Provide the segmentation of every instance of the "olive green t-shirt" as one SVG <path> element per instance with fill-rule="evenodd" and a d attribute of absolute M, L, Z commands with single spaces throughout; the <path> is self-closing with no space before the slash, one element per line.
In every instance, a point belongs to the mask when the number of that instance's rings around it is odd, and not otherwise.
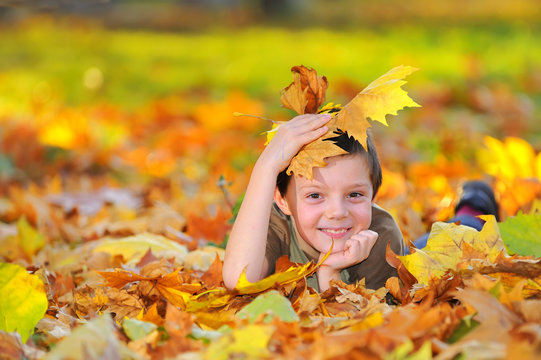
<path fill-rule="evenodd" d="M 367 259 L 342 271 L 341 278 L 348 283 L 354 283 L 365 277 L 366 288 L 377 289 L 385 285 L 387 279 L 398 274 L 396 269 L 389 265 L 385 259 L 386 247 L 389 242 L 392 250 L 398 255 L 403 255 L 405 248 L 403 237 L 399 228 L 393 217 L 386 211 L 374 203 L 372 209 L 372 221 L 369 229 L 378 233 L 378 237 Z M 274 273 L 276 261 L 283 255 L 288 255 L 291 261 L 298 262 L 317 261 L 313 251 L 305 251 L 308 245 L 301 239 L 297 239 L 295 228 L 290 217 L 282 213 L 274 203 L 271 214 L 265 255 L 269 265 L 268 275 Z M 308 284 L 317 289 L 317 279 L 314 274 L 312 281 Z"/>

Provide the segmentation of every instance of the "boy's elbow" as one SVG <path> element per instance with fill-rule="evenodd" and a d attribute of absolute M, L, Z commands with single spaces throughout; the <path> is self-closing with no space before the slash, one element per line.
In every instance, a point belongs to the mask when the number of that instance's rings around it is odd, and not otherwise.
<path fill-rule="evenodd" d="M 237 285 L 239 279 L 242 273 L 244 272 L 247 280 L 250 282 L 256 282 L 260 280 L 265 277 L 264 273 L 268 270 L 268 266 L 265 259 L 262 268 L 260 272 L 254 272 L 253 266 L 248 270 L 249 264 L 240 267 L 236 261 L 233 265 L 230 260 L 226 258 L 223 265 L 222 275 L 225 287 L 230 290 L 234 289 Z"/>
<path fill-rule="evenodd" d="M 236 273 L 232 270 L 224 263 L 223 272 L 222 270 L 223 279 L 225 287 L 229 290 L 231 290 L 235 288 L 239 277 L 239 274 L 234 274 Z"/>
<path fill-rule="evenodd" d="M 224 279 L 223 277 L 225 287 L 229 290 L 233 290 L 235 287 L 238 279 L 235 279 L 229 276 L 226 276 L 224 272 Z"/>

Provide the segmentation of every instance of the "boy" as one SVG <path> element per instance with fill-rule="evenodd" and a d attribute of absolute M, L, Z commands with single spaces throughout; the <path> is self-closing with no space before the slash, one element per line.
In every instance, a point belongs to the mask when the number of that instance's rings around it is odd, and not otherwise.
<path fill-rule="evenodd" d="M 388 241 L 394 253 L 403 254 L 404 244 L 399 228 L 391 215 L 374 204 L 373 200 L 381 183 L 381 170 L 376 151 L 368 136 L 366 151 L 357 141 L 343 133 L 332 139 L 349 154 L 326 157 L 327 166 L 313 169 L 313 181 L 295 174 L 289 178 L 284 172 L 293 158 L 303 146 L 316 140 L 328 131 L 327 124 L 332 117 L 328 114 L 305 114 L 296 117 L 280 127 L 255 164 L 244 199 L 229 238 L 224 262 L 223 275 L 226 287 L 234 288 L 244 268 L 248 281 L 255 282 L 269 275 L 274 271 L 275 262 L 281 255 L 288 255 L 293 262 L 317 261 L 329 251 L 333 242 L 332 252 L 318 269 L 315 277 L 308 279 L 308 284 L 319 291 L 327 290 L 331 279 L 340 279 L 352 283 L 365 277 L 367 287 L 376 289 L 384 285 L 387 278 L 396 275 L 396 271 L 385 261 L 385 251 Z"/>

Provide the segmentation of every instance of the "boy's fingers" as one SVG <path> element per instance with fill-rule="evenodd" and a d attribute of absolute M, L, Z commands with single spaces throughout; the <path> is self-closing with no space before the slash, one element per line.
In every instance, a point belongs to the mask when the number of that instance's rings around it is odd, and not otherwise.
<path fill-rule="evenodd" d="M 320 123 L 315 126 L 311 125 L 313 124 L 304 125 L 293 130 L 291 134 L 293 140 L 300 140 L 301 144 L 306 144 L 311 142 L 315 140 L 324 135 L 328 131 L 328 127 L 324 123 Z"/>
<path fill-rule="evenodd" d="M 311 138 L 314 140 L 325 134 L 328 130 L 328 127 L 326 126 L 322 126 L 322 127 L 315 129 L 313 132 L 309 133 Z"/>
<path fill-rule="evenodd" d="M 362 247 L 367 247 L 367 250 L 371 250 L 377 240 L 379 234 L 371 230 L 364 230 L 352 236 L 352 240 L 353 239 L 357 240 Z"/>
<path fill-rule="evenodd" d="M 352 238 L 356 238 L 359 240 L 363 240 L 363 239 L 371 241 L 373 240 L 373 241 L 377 240 L 378 237 L 378 233 L 368 229 L 369 230 L 363 230 L 358 233 L 353 235 Z"/>
<path fill-rule="evenodd" d="M 304 114 L 297 117 L 290 121 L 291 125 L 299 128 L 300 129 L 316 129 L 320 127 L 331 119 L 331 116 L 328 114 Z"/>
<path fill-rule="evenodd" d="M 319 114 L 321 115 L 316 115 L 311 119 L 310 123 L 312 127 L 319 127 L 323 124 L 327 123 L 331 118 L 332 117 L 328 114 Z"/>
<path fill-rule="evenodd" d="M 361 247 L 360 241 L 351 240 L 351 239 L 347 241 L 351 242 L 349 244 L 349 250 L 351 251 L 355 251 L 360 249 Z"/>
<path fill-rule="evenodd" d="M 327 119 L 327 120 L 331 118 L 331 115 L 329 114 L 301 114 L 303 115 L 299 115 L 293 118 L 292 121 L 305 121 L 316 120 L 321 119 L 319 120 Z"/>

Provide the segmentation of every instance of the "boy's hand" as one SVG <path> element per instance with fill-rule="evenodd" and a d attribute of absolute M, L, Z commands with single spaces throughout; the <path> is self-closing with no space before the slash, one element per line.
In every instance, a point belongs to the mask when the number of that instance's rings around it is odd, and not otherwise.
<path fill-rule="evenodd" d="M 343 251 L 330 254 L 322 265 L 323 268 L 328 267 L 327 271 L 339 271 L 343 269 L 359 263 L 366 259 L 369 255 L 378 237 L 377 233 L 371 230 L 363 230 L 358 233 L 353 235 L 350 239 L 346 240 Z M 326 255 L 321 253 L 320 258 L 324 257 Z"/>
<path fill-rule="evenodd" d="M 299 151 L 303 146 L 317 139 L 323 135 L 329 130 L 325 124 L 332 118 L 329 114 L 304 114 L 298 116 L 283 124 L 279 127 L 275 135 L 262 153 L 258 161 L 270 169 L 278 173 L 287 168 L 291 160 Z"/>

